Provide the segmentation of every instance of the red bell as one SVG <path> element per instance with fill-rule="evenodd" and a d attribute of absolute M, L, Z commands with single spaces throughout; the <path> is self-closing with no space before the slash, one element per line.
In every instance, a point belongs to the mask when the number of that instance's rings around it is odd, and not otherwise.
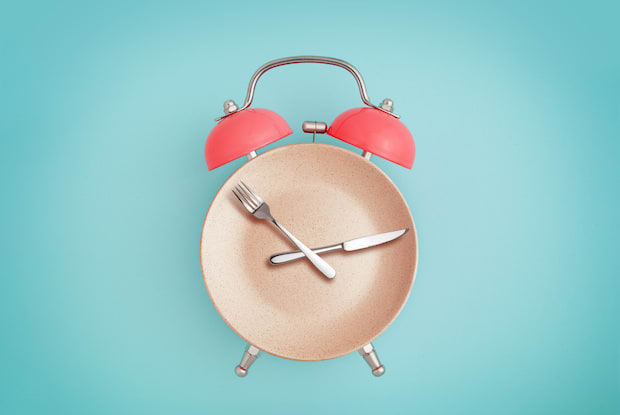
<path fill-rule="evenodd" d="M 212 170 L 220 166 L 270 144 L 291 134 L 292 130 L 284 119 L 273 111 L 265 109 L 244 109 L 227 116 L 218 123 L 208 135 L 205 147 L 205 157 L 208 169 Z"/>
<path fill-rule="evenodd" d="M 377 108 L 363 107 L 348 110 L 337 117 L 328 129 L 327 134 L 333 137 L 407 168 L 412 168 L 415 155 L 415 145 L 412 135 L 404 124 L 393 116 Z"/>

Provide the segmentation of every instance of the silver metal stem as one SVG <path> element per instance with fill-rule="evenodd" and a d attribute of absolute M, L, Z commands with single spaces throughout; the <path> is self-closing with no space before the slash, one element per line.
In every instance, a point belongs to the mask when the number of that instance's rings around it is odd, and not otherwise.
<path fill-rule="evenodd" d="M 235 373 L 240 377 L 245 377 L 247 374 L 250 367 L 254 362 L 257 358 L 259 354 L 259 349 L 254 346 L 249 344 L 246 349 L 239 365 L 235 369 Z"/>
<path fill-rule="evenodd" d="M 302 131 L 309 133 L 325 134 L 327 131 L 328 127 L 326 123 L 325 122 L 311 121 L 304 121 L 302 125 Z"/>
<path fill-rule="evenodd" d="M 362 153 L 362 157 L 366 159 L 366 160 L 370 160 L 373 154 L 367 151 L 363 151 Z"/>
<path fill-rule="evenodd" d="M 313 133 L 313 143 L 317 142 L 316 141 L 316 134 L 325 134 L 328 128 L 327 124 L 323 122 L 313 121 L 305 121 L 302 125 L 302 130 L 307 133 Z"/>
<path fill-rule="evenodd" d="M 358 352 L 365 360 L 372 370 L 373 375 L 377 377 L 382 376 L 385 372 L 385 368 L 380 362 L 372 343 L 370 343 L 358 350 Z"/>
<path fill-rule="evenodd" d="M 257 155 L 256 151 L 251 151 L 251 152 L 247 154 L 248 161 L 249 160 L 251 160 L 257 157 Z"/>
<path fill-rule="evenodd" d="M 340 67 L 346 70 L 353 75 L 357 83 L 362 101 L 366 105 L 370 107 L 375 108 L 399 119 L 399 116 L 378 106 L 373 105 L 369 98 L 366 87 L 361 74 L 355 67 L 346 61 L 330 57 L 316 56 L 293 56 L 274 60 L 266 63 L 257 69 L 250 80 L 244 104 L 242 107 L 234 112 L 241 111 L 249 107 L 252 103 L 256 86 L 259 79 L 264 73 L 271 69 L 289 64 L 306 63 L 313 63 L 326 64 Z M 228 112 L 227 114 L 216 119 L 217 122 L 231 114 Z"/>

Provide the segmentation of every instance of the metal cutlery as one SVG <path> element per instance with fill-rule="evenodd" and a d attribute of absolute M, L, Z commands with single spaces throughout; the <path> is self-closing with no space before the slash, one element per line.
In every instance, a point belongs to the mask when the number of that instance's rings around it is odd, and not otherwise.
<path fill-rule="evenodd" d="M 361 237 L 338 244 L 315 249 L 311 250 L 316 254 L 324 253 L 337 250 L 352 251 L 363 249 L 389 242 L 399 238 L 405 234 L 410 228 L 406 228 L 400 230 Z M 292 251 L 272 255 L 269 260 L 272 265 L 277 265 L 293 261 L 303 257 L 304 253 L 300 251 Z"/>
<path fill-rule="evenodd" d="M 246 184 L 241 181 L 240 185 L 234 186 L 233 193 L 246 209 L 254 216 L 260 219 L 271 221 L 276 226 L 300 249 L 300 257 L 306 256 L 318 270 L 322 272 L 327 278 L 334 278 L 336 274 L 335 270 L 325 261 L 293 235 L 277 221 L 273 217 L 270 212 L 270 208 L 264 200 L 249 188 Z"/>

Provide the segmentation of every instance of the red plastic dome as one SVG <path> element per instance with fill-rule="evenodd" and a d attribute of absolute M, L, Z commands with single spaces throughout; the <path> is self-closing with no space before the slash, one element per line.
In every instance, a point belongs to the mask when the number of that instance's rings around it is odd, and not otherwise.
<path fill-rule="evenodd" d="M 333 122 L 326 134 L 407 168 L 412 168 L 415 155 L 415 145 L 412 135 L 404 124 L 396 118 L 378 109 L 364 107 L 351 109 L 338 116 Z"/>
<path fill-rule="evenodd" d="M 230 115 L 220 121 L 208 135 L 205 147 L 205 157 L 209 171 L 292 134 L 292 130 L 284 119 L 273 111 L 265 109 L 246 109 Z"/>

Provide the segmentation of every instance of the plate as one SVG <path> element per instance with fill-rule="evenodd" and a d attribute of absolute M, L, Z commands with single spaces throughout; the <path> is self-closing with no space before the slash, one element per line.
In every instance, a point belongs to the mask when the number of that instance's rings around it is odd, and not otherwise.
<path fill-rule="evenodd" d="M 263 351 L 283 358 L 309 361 L 330 359 L 353 352 L 377 338 L 397 316 L 407 300 L 414 281 L 417 262 L 417 238 L 412 217 L 406 202 L 393 182 L 373 163 L 350 151 L 332 145 L 307 143 L 283 146 L 269 151 L 242 165 L 223 185 L 216 195 L 206 215 L 201 238 L 201 263 L 205 285 L 215 307 L 223 319 L 239 336 Z M 321 247 L 368 235 L 407 228 L 411 230 L 397 240 L 375 247 L 353 252 L 336 251 L 322 256 L 338 272 L 334 279 L 328 280 L 305 259 L 277 266 L 271 265 L 268 260 L 272 254 L 297 249 L 272 223 L 255 218 L 245 210 L 230 190 L 242 180 L 269 204 L 273 216 L 309 247 Z"/>

